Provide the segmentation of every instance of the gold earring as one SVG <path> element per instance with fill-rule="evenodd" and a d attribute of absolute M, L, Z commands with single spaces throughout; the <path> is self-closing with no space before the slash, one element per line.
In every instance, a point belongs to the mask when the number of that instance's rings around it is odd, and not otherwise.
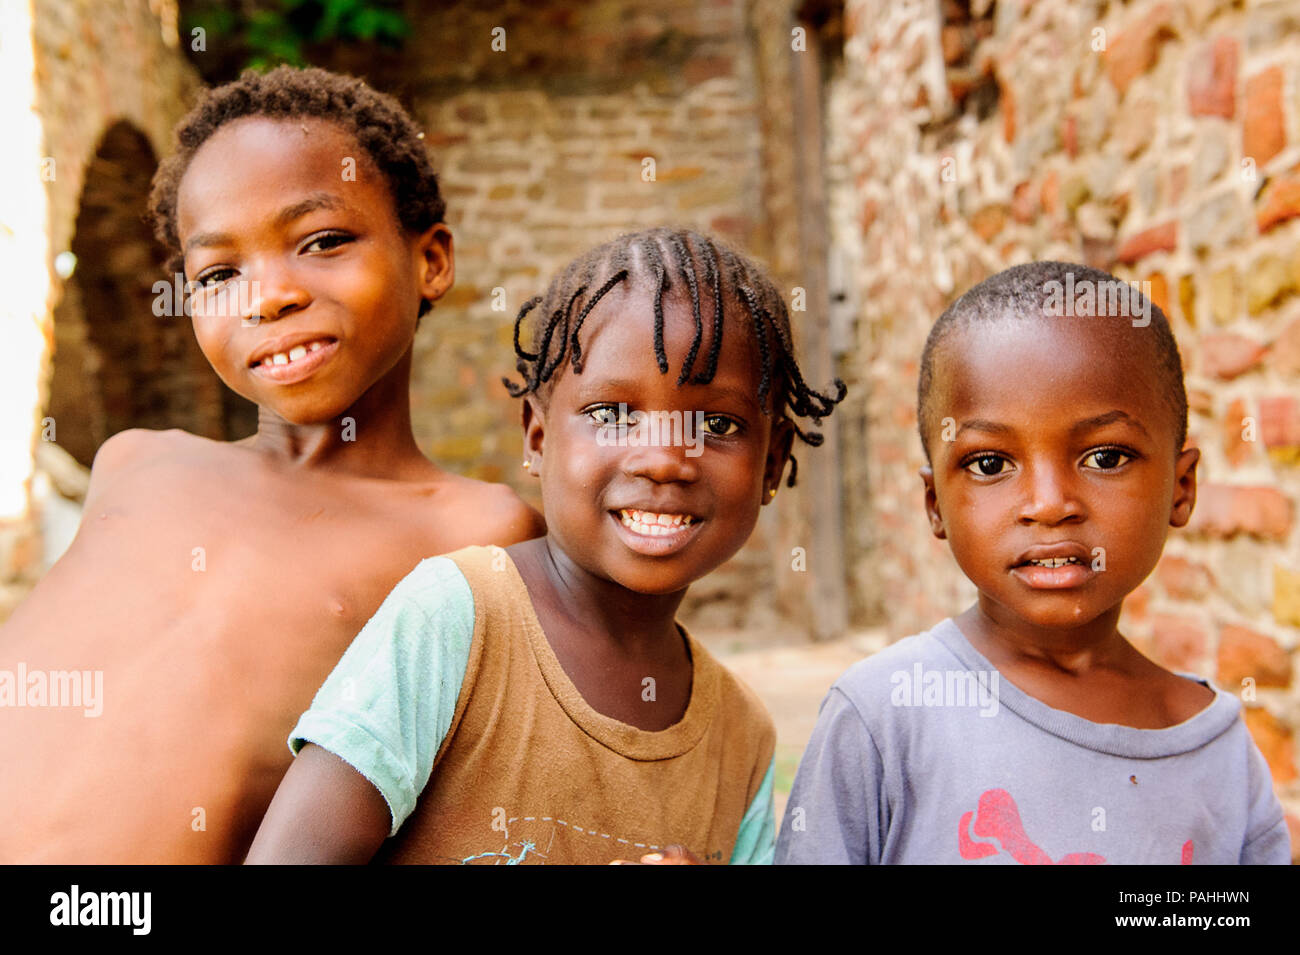
<path fill-rule="evenodd" d="M 770 488 L 768 491 L 768 498 L 769 500 L 773 499 L 776 495 L 777 491 L 775 488 Z"/>

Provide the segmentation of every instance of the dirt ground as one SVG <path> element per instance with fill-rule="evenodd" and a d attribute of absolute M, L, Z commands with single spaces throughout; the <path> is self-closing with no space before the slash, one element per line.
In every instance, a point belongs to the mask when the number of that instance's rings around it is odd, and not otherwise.
<path fill-rule="evenodd" d="M 885 633 L 879 629 L 854 631 L 836 640 L 818 643 L 789 644 L 788 639 L 773 635 L 754 635 L 739 631 L 706 631 L 702 633 L 692 630 L 692 634 L 728 667 L 759 694 L 773 717 L 777 732 L 775 798 L 778 827 L 800 758 L 813 729 L 821 702 L 830 686 L 849 666 L 885 645 Z"/>

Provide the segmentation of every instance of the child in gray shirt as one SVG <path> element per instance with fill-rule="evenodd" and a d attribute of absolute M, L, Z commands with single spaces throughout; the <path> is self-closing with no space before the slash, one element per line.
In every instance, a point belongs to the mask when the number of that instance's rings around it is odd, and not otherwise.
<path fill-rule="evenodd" d="M 1289 836 L 1266 764 L 1242 723 L 1238 700 L 1193 676 L 1170 673 L 1144 657 L 1117 629 L 1122 602 L 1156 567 L 1169 527 L 1185 526 L 1194 506 L 1198 449 L 1186 448 L 1187 408 L 1180 358 L 1166 318 L 1150 301 L 1107 273 L 1077 265 L 1045 261 L 1006 270 L 968 291 L 935 323 L 923 351 L 919 387 L 919 426 L 928 464 L 922 471 L 928 519 L 979 593 L 973 607 L 850 668 L 827 695 L 789 798 L 776 853 L 777 863 L 1225 864 L 1290 862 Z"/>

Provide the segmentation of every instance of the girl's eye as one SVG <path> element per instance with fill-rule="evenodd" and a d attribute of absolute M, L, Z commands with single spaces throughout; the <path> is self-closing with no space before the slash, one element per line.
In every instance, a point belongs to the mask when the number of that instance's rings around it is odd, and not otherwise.
<path fill-rule="evenodd" d="M 593 409 L 588 414 L 596 424 L 607 427 L 615 426 L 618 422 L 618 413 L 615 408 L 606 406 Z"/>
<path fill-rule="evenodd" d="M 304 251 L 312 251 L 313 247 L 320 246 L 323 242 L 327 245 L 319 251 L 325 251 L 346 243 L 351 241 L 351 237 L 343 234 L 334 233 L 317 237 L 304 247 Z"/>
<path fill-rule="evenodd" d="M 1102 470 L 1114 470 L 1131 459 L 1131 455 L 1114 448 L 1106 448 L 1091 452 L 1084 459 L 1084 465 Z M 1088 462 L 1095 462 L 1089 466 Z"/>
<path fill-rule="evenodd" d="M 717 436 L 726 436 L 735 433 L 739 428 L 738 423 L 732 419 L 725 416 L 717 415 L 706 417 L 704 423 L 710 434 Z"/>
<path fill-rule="evenodd" d="M 201 286 L 209 286 L 214 278 L 227 273 L 234 275 L 234 269 L 224 268 L 215 268 L 198 276 L 195 281 Z M 218 280 L 216 284 L 222 283 L 227 280 L 223 278 Z"/>
<path fill-rule="evenodd" d="M 976 458 L 967 463 L 964 469 L 980 476 L 998 476 L 1004 472 L 1004 466 L 1010 463 L 1004 458 L 997 455 L 988 454 Z"/>

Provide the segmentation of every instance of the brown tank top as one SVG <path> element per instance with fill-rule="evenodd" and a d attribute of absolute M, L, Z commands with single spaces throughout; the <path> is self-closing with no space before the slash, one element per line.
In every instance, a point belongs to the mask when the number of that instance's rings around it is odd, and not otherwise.
<path fill-rule="evenodd" d="M 744 815 L 759 789 L 774 753 L 775 729 L 761 701 L 684 630 L 693 663 L 691 698 L 682 720 L 663 731 L 645 731 L 597 713 L 582 698 L 555 657 L 514 564 L 498 549 L 474 547 L 448 554 L 465 575 L 473 595 L 475 620 L 469 661 L 452 722 L 416 808 L 375 861 L 393 863 L 556 864 L 604 864 L 618 858 L 630 859 L 679 842 L 707 862 L 728 862 Z"/>

